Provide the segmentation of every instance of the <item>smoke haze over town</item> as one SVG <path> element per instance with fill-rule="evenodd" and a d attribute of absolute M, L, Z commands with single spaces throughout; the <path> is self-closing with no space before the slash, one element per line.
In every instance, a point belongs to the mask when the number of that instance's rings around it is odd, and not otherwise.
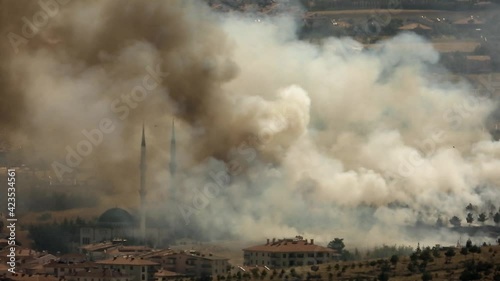
<path fill-rule="evenodd" d="M 336 236 L 349 238 L 352 243 L 367 246 L 383 243 L 456 242 L 459 235 L 442 230 L 422 238 L 411 236 L 405 229 L 419 221 L 434 225 L 439 217 L 447 221 L 471 203 L 485 210 L 500 199 L 500 143 L 493 140 L 489 130 L 497 105 L 489 90 L 480 90 L 464 81 L 450 80 L 446 69 L 438 64 L 440 54 L 425 39 L 412 33 L 403 33 L 378 43 L 376 47 L 361 51 L 364 45 L 348 37 L 331 37 L 320 44 L 298 39 L 299 21 L 287 13 L 272 17 L 241 13 L 217 14 L 201 1 L 68 1 L 51 8 L 54 14 L 35 31 L 22 18 L 34 21 L 34 15 L 43 8 L 35 1 L 0 1 L 2 9 L 0 55 L 0 128 L 9 132 L 9 143 L 27 148 L 25 157 L 44 160 L 51 166 L 53 182 L 78 172 L 89 174 L 106 184 L 93 191 L 99 195 L 99 207 L 104 209 L 116 206 L 132 209 L 139 207 L 139 163 L 142 127 L 144 123 L 147 152 L 146 199 L 151 223 L 166 224 L 179 233 L 199 232 L 202 239 L 223 239 L 258 240 L 299 234 L 325 242 Z M 173 160 L 170 144 L 175 119 L 176 154 Z M 176 168 L 174 176 L 169 165 L 174 159 Z"/>

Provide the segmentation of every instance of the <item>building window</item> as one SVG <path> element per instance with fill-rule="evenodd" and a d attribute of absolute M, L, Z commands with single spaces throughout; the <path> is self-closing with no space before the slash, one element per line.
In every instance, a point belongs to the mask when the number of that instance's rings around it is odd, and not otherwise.
<path fill-rule="evenodd" d="M 286 254 L 283 254 L 282 257 L 285 258 L 286 258 Z"/>
<path fill-rule="evenodd" d="M 132 270 L 133 270 L 133 266 L 130 266 L 129 269 Z"/>
<path fill-rule="evenodd" d="M 146 275 L 142 274 L 142 280 L 145 280 L 145 276 Z"/>
<path fill-rule="evenodd" d="M 145 266 L 142 267 L 142 272 L 145 272 Z"/>
<path fill-rule="evenodd" d="M 83 237 L 82 240 L 82 244 L 90 244 L 90 238 L 88 237 Z"/>

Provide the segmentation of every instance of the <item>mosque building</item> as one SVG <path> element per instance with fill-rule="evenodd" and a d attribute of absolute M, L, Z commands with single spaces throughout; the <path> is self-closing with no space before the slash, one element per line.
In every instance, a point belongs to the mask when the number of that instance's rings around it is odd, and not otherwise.
<path fill-rule="evenodd" d="M 141 149 L 139 170 L 140 172 L 140 183 L 139 190 L 140 208 L 135 212 L 130 212 L 122 208 L 115 207 L 107 210 L 99 216 L 96 222 L 90 225 L 80 228 L 80 246 L 108 241 L 119 240 L 130 240 L 139 243 L 144 244 L 148 243 L 159 247 L 167 245 L 165 238 L 170 234 L 166 225 L 154 223 L 148 226 L 148 220 L 146 196 L 147 195 L 146 174 L 147 170 L 146 159 L 146 143 L 144 123 L 142 129 Z M 170 162 L 169 167 L 171 179 L 173 178 L 176 168 L 175 157 L 176 153 L 175 132 L 175 125 L 172 121 L 172 129 L 170 147 Z"/>

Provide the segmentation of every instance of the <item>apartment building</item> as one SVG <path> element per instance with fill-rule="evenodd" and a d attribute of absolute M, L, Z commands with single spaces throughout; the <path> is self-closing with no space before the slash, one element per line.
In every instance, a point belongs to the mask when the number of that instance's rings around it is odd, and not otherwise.
<path fill-rule="evenodd" d="M 129 274 L 128 274 L 119 270 L 102 269 L 100 270 L 95 270 L 83 271 L 77 272 L 71 275 L 66 276 L 66 280 L 71 281 L 130 281 L 134 278 Z"/>
<path fill-rule="evenodd" d="M 154 274 L 155 280 L 156 281 L 177 280 L 176 279 L 187 277 L 185 275 L 170 271 L 162 269 L 161 269 Z"/>
<path fill-rule="evenodd" d="M 155 262 L 148 260 L 140 258 L 129 256 L 119 256 L 104 260 L 98 261 L 95 263 L 103 269 L 118 270 L 122 273 L 130 276 L 133 278 L 129 281 L 154 281 L 154 274 L 159 268 L 159 264 Z"/>
<path fill-rule="evenodd" d="M 162 268 L 167 271 L 170 271 L 185 275 L 198 277 L 224 275 L 228 273 L 229 267 L 229 259 L 227 258 L 215 256 L 209 253 L 205 254 L 195 251 L 183 251 L 161 256 L 161 262 Z"/>
<path fill-rule="evenodd" d="M 273 238 L 271 242 L 268 238 L 266 243 L 262 245 L 258 245 L 243 249 L 244 255 L 244 265 L 249 266 L 266 266 L 272 268 L 277 268 L 297 266 L 320 264 L 332 261 L 339 260 L 340 256 L 335 250 L 314 244 L 313 238 L 309 241 L 300 236 L 293 238 L 277 239 Z"/>
<path fill-rule="evenodd" d="M 67 275 L 73 275 L 80 271 L 87 271 L 96 269 L 99 267 L 95 263 L 91 262 L 84 262 L 72 263 L 66 262 L 54 261 L 48 264 L 43 265 L 45 272 L 57 277 L 63 277 Z"/>

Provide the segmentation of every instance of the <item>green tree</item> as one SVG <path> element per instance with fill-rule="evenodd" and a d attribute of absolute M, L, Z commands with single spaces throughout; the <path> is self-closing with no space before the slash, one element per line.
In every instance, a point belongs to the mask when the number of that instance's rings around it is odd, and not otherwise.
<path fill-rule="evenodd" d="M 425 271 L 422 275 L 422 281 L 428 281 L 432 280 L 432 274 L 427 271 Z"/>
<path fill-rule="evenodd" d="M 382 271 L 378 276 L 378 280 L 382 281 L 386 281 L 389 280 L 389 273 L 385 271 Z"/>
<path fill-rule="evenodd" d="M 449 248 L 445 253 L 446 258 L 445 263 L 450 263 L 452 258 L 456 255 L 455 250 L 453 248 Z"/>
<path fill-rule="evenodd" d="M 466 248 L 468 248 L 472 247 L 472 242 L 469 238 L 466 242 Z"/>
<path fill-rule="evenodd" d="M 347 250 L 343 250 L 341 254 L 341 259 L 344 261 L 350 261 L 354 260 L 354 258 L 352 254 Z"/>
<path fill-rule="evenodd" d="M 467 223 L 469 223 L 469 227 L 474 221 L 474 218 L 472 213 L 468 213 L 466 219 Z"/>
<path fill-rule="evenodd" d="M 390 259 L 391 264 L 392 264 L 395 268 L 399 260 L 399 257 L 396 255 L 392 255 Z"/>
<path fill-rule="evenodd" d="M 334 240 L 330 241 L 327 247 L 338 251 L 339 253 L 343 253 L 342 252 L 345 247 L 345 245 L 343 241 L 345 239 L 341 238 L 334 238 Z"/>
<path fill-rule="evenodd" d="M 478 220 L 478 221 L 482 223 L 483 225 L 488 218 L 484 212 L 480 214 L 479 213 Z"/>
<path fill-rule="evenodd" d="M 475 211 L 476 209 L 476 207 L 470 203 L 468 203 L 470 204 L 466 206 L 465 210 L 470 213 Z"/>
<path fill-rule="evenodd" d="M 251 271 L 252 275 L 254 278 L 258 278 L 259 277 L 259 273 L 258 268 L 253 268 Z"/>
<path fill-rule="evenodd" d="M 461 226 L 461 221 L 457 216 L 453 216 L 450 220 L 449 222 L 455 227 L 457 227 Z"/>
<path fill-rule="evenodd" d="M 496 214 L 495 212 L 494 219 L 493 217 L 495 224 L 498 224 L 496 225 L 500 224 L 500 214 L 498 211 Z"/>
<path fill-rule="evenodd" d="M 463 247 L 460 252 L 460 254 L 463 254 L 461 255 L 467 256 L 469 252 L 468 249 L 469 248 Z"/>

